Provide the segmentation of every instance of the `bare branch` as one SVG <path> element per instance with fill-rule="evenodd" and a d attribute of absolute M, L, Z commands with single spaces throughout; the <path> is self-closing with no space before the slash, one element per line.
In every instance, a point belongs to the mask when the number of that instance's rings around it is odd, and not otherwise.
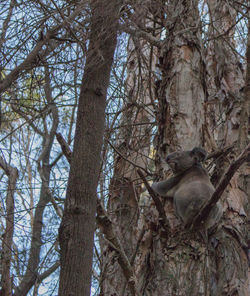
<path fill-rule="evenodd" d="M 127 25 L 123 25 L 125 26 L 120 26 L 120 27 L 124 32 L 128 33 L 137 38 L 142 38 L 147 41 L 152 45 L 158 47 L 156 48 L 161 48 L 162 44 L 162 42 L 157 38 L 150 34 L 146 32 L 141 30 L 142 29 L 132 27 Z"/>
<path fill-rule="evenodd" d="M 36 45 L 23 62 L 7 75 L 4 80 L 1 81 L 0 86 L 0 93 L 4 92 L 13 82 L 14 81 L 18 78 L 22 71 L 27 70 L 25 71 L 32 69 L 37 63 L 41 58 L 39 55 L 41 52 L 44 45 L 48 44 L 49 41 L 56 35 L 59 30 L 63 28 L 68 26 L 68 24 L 74 20 L 77 15 L 81 12 L 82 6 L 85 1 L 81 1 L 77 6 L 73 13 L 60 24 L 56 26 L 55 26 L 49 30 L 47 32 L 43 37 L 42 39 L 38 40 Z M 49 51 L 44 50 L 43 53 L 47 55 L 48 55 Z"/>
<path fill-rule="evenodd" d="M 10 102 L 12 110 L 18 114 L 26 120 L 36 133 L 37 133 L 42 136 L 43 136 L 43 132 L 37 127 L 33 121 L 39 116 L 34 117 L 36 118 L 31 118 L 21 110 L 19 103 L 17 98 L 14 98 L 15 96 L 13 93 Z"/>
<path fill-rule="evenodd" d="M 59 143 L 61 146 L 63 153 L 67 159 L 69 163 L 71 162 L 72 154 L 72 152 L 68 144 L 65 140 L 61 134 L 62 133 L 56 133 L 56 138 Z"/>
<path fill-rule="evenodd" d="M 134 275 L 132 267 L 118 238 L 113 229 L 112 223 L 110 219 L 108 217 L 99 200 L 97 207 L 97 221 L 101 229 L 104 234 L 106 239 L 110 242 L 116 252 L 118 256 L 118 261 L 123 271 L 124 275 L 128 282 L 130 289 L 132 295 L 139 295 L 137 291 L 136 290 L 135 275 Z"/>
<path fill-rule="evenodd" d="M 40 283 L 46 278 L 52 274 L 60 265 L 60 262 L 59 261 L 55 263 L 48 269 L 43 273 L 39 275 L 38 276 L 37 282 L 38 281 Z"/>
<path fill-rule="evenodd" d="M 14 6 L 15 6 L 16 2 L 15 0 L 11 0 L 8 11 L 8 14 L 6 18 L 3 23 L 2 30 L 1 28 L 0 41 L 0 48 L 5 41 L 6 39 L 6 32 L 12 15 Z M 1 68 L 0 70 L 2 70 Z"/>
<path fill-rule="evenodd" d="M 160 199 L 156 193 L 155 195 L 155 193 L 147 181 L 145 177 L 140 169 L 136 170 L 143 181 L 145 185 L 145 186 L 148 191 L 150 195 L 153 199 L 157 210 L 159 214 L 159 221 L 163 227 L 168 233 L 169 230 L 169 223 L 166 216 L 165 212 L 164 207 Z"/>
<path fill-rule="evenodd" d="M 107 141 L 109 144 L 115 151 L 116 152 L 125 160 L 131 164 L 135 167 L 144 171 L 147 175 L 151 176 L 153 175 L 144 168 L 131 161 L 122 154 L 120 152 L 111 142 L 107 140 Z"/>

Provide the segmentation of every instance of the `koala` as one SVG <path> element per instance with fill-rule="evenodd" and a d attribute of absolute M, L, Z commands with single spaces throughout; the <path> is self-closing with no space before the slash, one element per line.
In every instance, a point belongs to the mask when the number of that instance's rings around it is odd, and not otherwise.
<path fill-rule="evenodd" d="M 177 214 L 184 224 L 184 226 L 187 224 L 192 223 L 193 218 L 197 215 L 202 206 L 210 199 L 215 189 L 211 183 L 208 175 L 205 169 L 202 167 L 201 162 L 205 160 L 206 156 L 206 151 L 198 146 L 189 151 L 173 152 L 167 156 L 166 161 L 173 172 L 174 176 L 164 181 L 152 183 L 152 188 L 155 192 L 162 196 L 169 198 L 173 198 L 174 206 Z M 208 229 L 218 222 L 222 214 L 222 207 L 219 201 L 212 210 L 204 223 L 204 227 Z"/>

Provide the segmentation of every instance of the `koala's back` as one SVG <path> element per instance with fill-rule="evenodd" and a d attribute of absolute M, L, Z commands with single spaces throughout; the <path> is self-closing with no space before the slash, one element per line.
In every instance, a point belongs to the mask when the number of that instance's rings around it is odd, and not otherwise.
<path fill-rule="evenodd" d="M 188 223 L 192 222 L 193 218 L 197 215 L 202 206 L 210 199 L 215 189 L 211 183 L 208 176 L 206 172 L 203 168 L 194 168 L 193 170 L 189 171 L 187 175 L 185 175 L 176 187 L 173 197 L 177 215 L 181 218 L 185 226 Z M 222 211 L 220 203 L 216 205 L 211 212 L 206 222 L 206 229 L 212 226 L 220 219 Z"/>
<path fill-rule="evenodd" d="M 200 179 L 198 180 L 193 179 L 192 181 L 186 182 L 182 182 L 178 189 L 176 191 L 174 195 L 174 204 L 178 215 L 183 221 L 185 225 L 192 220 L 204 203 L 210 199 L 214 191 L 214 188 L 211 183 L 206 182 Z"/>

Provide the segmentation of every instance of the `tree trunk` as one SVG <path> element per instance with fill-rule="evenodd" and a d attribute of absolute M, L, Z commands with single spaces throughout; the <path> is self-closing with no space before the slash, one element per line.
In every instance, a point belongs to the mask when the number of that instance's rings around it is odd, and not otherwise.
<path fill-rule="evenodd" d="M 105 119 L 105 109 L 107 90 L 109 83 L 110 72 L 116 43 L 119 6 L 116 1 L 105 0 L 99 1 L 93 0 L 91 4 L 92 13 L 90 38 L 89 45 L 79 101 L 74 145 L 68 184 L 64 213 L 59 232 L 59 238 L 61 250 L 61 269 L 60 278 L 59 295 L 89 295 L 91 282 L 93 242 L 95 226 L 96 202 L 96 192 L 98 177 L 100 170 L 100 156 L 103 139 Z"/>
<path fill-rule="evenodd" d="M 12 254 L 12 250 L 14 227 L 14 212 L 15 206 L 14 199 L 14 195 L 16 188 L 16 184 L 18 176 L 18 172 L 17 169 L 11 166 L 0 156 L 0 166 L 5 172 L 8 177 L 8 185 L 6 199 L 6 224 L 5 231 L 3 235 L 1 258 L 1 276 L 2 274 L 1 282 L 2 290 L 0 290 L 0 295 L 5 296 L 11 296 L 12 294 L 11 266 Z"/>
<path fill-rule="evenodd" d="M 127 77 L 125 87 L 127 96 L 123 106 L 124 111 L 121 122 L 122 128 L 116 142 L 115 153 L 114 172 L 109 189 L 108 213 L 120 242 L 131 265 L 135 265 L 135 260 L 138 248 L 145 233 L 143 226 L 143 208 L 148 206 L 149 201 L 148 196 L 144 198 L 145 189 L 143 187 L 136 170 L 139 167 L 147 171 L 150 164 L 149 155 L 152 148 L 151 145 L 153 113 L 153 96 L 151 92 L 153 80 L 152 74 L 155 69 L 156 57 L 155 52 L 155 48 L 142 39 L 137 40 L 130 36 L 128 43 L 127 52 Z M 116 295 L 133 295 L 129 288 L 129 284 L 126 278 L 118 257 L 115 251 L 107 241 L 101 241 L 102 253 L 103 255 L 102 268 L 101 295 L 109 296 Z M 152 21 L 145 21 L 149 13 L 144 1 L 137 1 L 134 7 L 135 13 L 134 19 L 138 27 L 145 29 L 147 28 L 152 30 L 154 26 Z M 134 269 L 136 279 L 138 270 Z M 137 279 L 134 284 L 139 287 Z"/>
<path fill-rule="evenodd" d="M 246 200 L 246 195 L 239 187 L 239 182 L 234 177 L 228 190 L 222 197 L 225 216 L 216 232 L 209 233 L 208 240 L 200 234 L 189 230 L 183 230 L 180 220 L 176 218 L 172 201 L 165 201 L 165 211 L 171 227 L 170 233 L 166 233 L 162 228 L 157 217 L 152 216 L 150 223 L 151 239 L 148 240 L 148 250 L 144 250 L 143 255 L 137 262 L 141 267 L 142 273 L 140 277 L 144 277 L 144 285 L 141 290 L 142 295 L 218 295 L 249 295 L 247 274 L 248 262 L 245 250 L 246 246 L 246 232 L 247 221 L 243 205 Z M 168 16 L 167 37 L 164 41 L 159 61 L 162 75 L 158 90 L 159 108 L 159 121 L 157 143 L 157 158 L 156 167 L 159 174 L 161 166 L 160 159 L 176 149 L 187 150 L 199 145 L 217 151 L 226 144 L 238 139 L 238 132 L 235 136 L 235 129 L 228 126 L 228 120 L 233 120 L 232 115 L 222 123 L 222 137 L 224 141 L 222 146 L 219 138 L 215 138 L 210 131 L 215 127 L 208 120 L 207 105 L 212 103 L 208 101 L 208 90 L 203 47 L 199 24 L 198 1 L 173 1 L 165 8 Z M 227 71 L 223 74 L 227 76 L 228 86 L 231 82 L 231 92 L 236 93 L 243 84 L 237 68 L 233 67 L 237 63 L 229 59 Z M 221 105 L 222 109 L 228 107 L 229 102 L 225 105 Z M 217 174 L 216 182 L 220 181 Z M 231 56 L 228 47 L 227 54 Z M 246 168 L 243 175 L 247 174 Z M 240 153 L 236 149 L 235 154 Z M 214 162 L 210 162 L 211 167 Z"/>

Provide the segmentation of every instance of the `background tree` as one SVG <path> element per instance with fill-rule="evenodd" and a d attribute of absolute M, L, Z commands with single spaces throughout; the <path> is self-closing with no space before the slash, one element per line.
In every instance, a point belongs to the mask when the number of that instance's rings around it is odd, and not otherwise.
<path fill-rule="evenodd" d="M 109 143 L 114 152 L 114 169 L 113 176 L 110 182 L 109 191 L 109 198 L 107 208 L 108 214 L 114 225 L 114 230 L 119 238 L 128 259 L 133 267 L 137 253 L 137 249 L 143 236 L 145 231 L 140 220 L 142 219 L 140 205 L 142 206 L 144 202 L 140 197 L 143 191 L 145 191 L 138 176 L 136 169 L 140 168 L 146 171 L 151 162 L 148 156 L 150 155 L 152 131 L 151 127 L 154 119 L 152 85 L 155 79 L 154 75 L 156 59 L 155 51 L 157 49 L 143 39 L 138 39 L 131 35 L 128 40 L 127 51 L 127 76 L 124 85 L 125 96 L 122 109 L 121 121 L 121 127 L 118 132 L 114 143 Z M 124 268 L 120 266 L 116 260 L 117 255 L 111 244 L 101 239 L 101 251 L 105 256 L 101 264 L 102 273 L 101 292 L 102 295 L 125 295 L 128 293 L 127 280 L 123 273 Z M 133 19 L 136 26 L 143 29 L 151 29 L 154 34 L 156 34 L 155 24 L 153 20 L 149 20 L 147 16 L 153 17 L 144 1 L 137 1 L 133 6 L 134 12 Z"/>
<path fill-rule="evenodd" d="M 14 205 L 10 204 L 10 198 L 5 199 L 1 194 L 1 234 L 6 233 L 6 239 L 11 236 L 11 229 L 7 224 L 14 220 L 14 230 L 12 246 L 10 239 L 3 241 L 2 248 L 1 280 L 5 295 L 9 295 L 10 291 L 16 295 L 38 294 L 48 292 L 57 294 L 59 258 L 58 251 L 57 231 L 62 215 L 62 206 L 68 170 L 68 165 L 62 157 L 61 148 L 54 140 L 57 129 L 61 130 L 70 143 L 75 122 L 76 99 L 79 94 L 80 76 L 83 70 L 77 66 L 83 63 L 84 55 L 81 49 L 84 45 L 88 29 L 83 25 L 81 32 L 75 34 L 71 28 L 88 22 L 88 8 L 85 1 L 75 3 L 61 2 L 59 8 L 53 1 L 49 4 L 42 1 L 32 1 L 28 4 L 24 1 L 3 1 L 1 5 L 1 85 L 2 113 L 1 128 L 1 156 L 9 166 L 15 166 L 18 170 L 19 176 L 14 197 Z M 0 187 L 3 193 L 8 191 L 4 181 Z M 47 279 L 47 284 L 43 285 L 43 279 Z M 73 23 L 76 18 L 78 23 Z M 10 269 L 8 266 L 10 260 Z"/>

